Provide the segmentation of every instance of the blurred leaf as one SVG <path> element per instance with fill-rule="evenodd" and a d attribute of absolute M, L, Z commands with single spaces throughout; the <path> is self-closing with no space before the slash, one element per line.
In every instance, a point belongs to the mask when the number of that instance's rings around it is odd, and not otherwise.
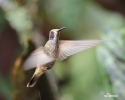
<path fill-rule="evenodd" d="M 116 30 L 106 30 L 102 37 L 106 40 L 111 40 L 105 44 L 107 45 L 105 46 L 101 46 L 98 50 L 98 56 L 99 60 L 103 67 L 105 67 L 107 71 L 108 76 L 109 74 L 109 79 L 107 81 L 109 85 L 110 88 L 111 86 L 110 90 L 108 89 L 111 93 L 112 90 L 117 96 L 118 94 L 118 98 L 116 99 L 120 100 L 118 99 L 124 100 L 125 98 L 124 93 L 125 95 L 125 84 L 124 86 L 125 82 L 125 74 L 124 76 L 125 67 L 124 69 L 125 64 L 124 45 L 124 41 L 125 41 L 123 37 L 124 37 L 124 35 L 124 31 Z M 121 32 L 122 32 L 123 32 L 122 34 Z"/>
<path fill-rule="evenodd" d="M 6 78 L 1 75 L 0 76 L 0 93 L 4 95 L 4 97 L 7 97 L 5 98 L 9 100 L 11 98 L 12 94 L 12 90 L 10 85 L 11 83 L 8 77 L 6 77 Z"/>
<path fill-rule="evenodd" d="M 2 32 L 4 29 L 7 22 L 5 19 L 5 16 L 3 11 L 0 7 L 0 35 L 1 37 Z"/>

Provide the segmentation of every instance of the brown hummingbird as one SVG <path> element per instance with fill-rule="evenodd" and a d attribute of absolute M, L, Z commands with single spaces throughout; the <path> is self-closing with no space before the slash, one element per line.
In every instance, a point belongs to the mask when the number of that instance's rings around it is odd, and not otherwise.
<path fill-rule="evenodd" d="M 28 59 L 24 62 L 23 67 L 26 70 L 36 67 L 35 73 L 33 75 L 31 79 L 27 85 L 27 87 L 33 87 L 36 83 L 38 79 L 43 73 L 49 69 L 51 69 L 55 63 L 55 61 L 59 60 L 63 60 L 67 58 L 69 56 L 79 52 L 86 49 L 90 48 L 99 44 L 103 42 L 104 41 L 98 40 L 80 40 L 76 41 L 64 40 L 60 40 L 59 42 L 60 31 L 63 29 L 65 29 L 65 27 L 63 27 L 59 29 L 52 29 L 49 33 L 49 39 L 45 45 L 44 47 L 40 47 L 38 48 L 34 51 L 33 52 Z"/>

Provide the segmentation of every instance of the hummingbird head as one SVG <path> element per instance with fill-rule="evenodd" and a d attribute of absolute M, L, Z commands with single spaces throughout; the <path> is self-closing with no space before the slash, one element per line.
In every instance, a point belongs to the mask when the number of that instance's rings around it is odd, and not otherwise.
<path fill-rule="evenodd" d="M 55 40 L 57 43 L 60 35 L 60 31 L 63 29 L 65 29 L 65 27 L 63 27 L 59 29 L 52 29 L 49 33 L 49 40 Z"/>

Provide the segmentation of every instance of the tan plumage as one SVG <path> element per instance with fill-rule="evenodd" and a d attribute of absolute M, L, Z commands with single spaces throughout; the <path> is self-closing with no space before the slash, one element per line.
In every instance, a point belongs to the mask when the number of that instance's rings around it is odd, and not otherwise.
<path fill-rule="evenodd" d="M 33 52 L 28 59 L 24 62 L 23 66 L 24 70 L 29 70 L 27 69 L 35 68 L 37 66 L 36 70 L 33 76 L 27 85 L 27 87 L 33 87 L 36 83 L 39 77 L 48 69 L 52 68 L 52 67 L 54 64 L 56 60 L 63 60 L 67 58 L 69 56 L 84 50 L 90 48 L 99 44 L 103 42 L 104 41 L 98 40 L 89 40 L 83 41 L 85 40 L 75 41 L 63 40 L 59 41 L 59 38 L 60 30 L 64 29 L 62 28 L 60 29 L 54 29 L 50 31 L 49 35 L 49 39 L 45 45 L 44 47 L 40 47 Z"/>
<path fill-rule="evenodd" d="M 47 69 L 47 68 L 43 66 L 37 65 L 35 72 L 31 79 L 27 85 L 27 87 L 33 87 L 36 83 L 39 78 Z"/>

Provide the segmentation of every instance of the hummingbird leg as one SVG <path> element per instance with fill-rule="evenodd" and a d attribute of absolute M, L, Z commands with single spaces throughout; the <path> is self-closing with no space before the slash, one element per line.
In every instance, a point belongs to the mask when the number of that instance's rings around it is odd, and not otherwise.
<path fill-rule="evenodd" d="M 53 67 L 51 66 L 47 66 L 47 70 L 51 69 Z"/>
<path fill-rule="evenodd" d="M 48 70 L 52 68 L 55 62 L 54 60 L 53 62 L 51 62 L 45 65 L 47 69 Z"/>

